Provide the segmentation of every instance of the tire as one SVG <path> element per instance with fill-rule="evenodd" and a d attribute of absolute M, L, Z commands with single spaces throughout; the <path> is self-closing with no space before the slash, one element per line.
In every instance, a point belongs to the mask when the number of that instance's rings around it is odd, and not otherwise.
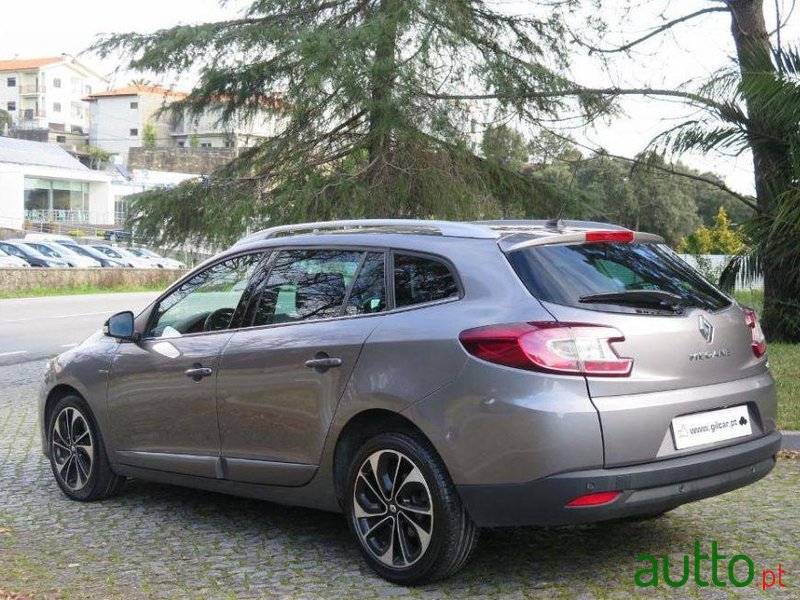
<path fill-rule="evenodd" d="M 111 470 L 101 433 L 86 402 L 78 396 L 71 395 L 63 398 L 57 403 L 52 412 L 48 424 L 48 446 L 51 468 L 57 483 L 65 495 L 71 499 L 84 502 L 101 500 L 117 494 L 123 487 L 126 478 L 117 475 Z"/>
<path fill-rule="evenodd" d="M 405 585 L 419 585 L 448 577 L 461 569 L 468 560 L 477 543 L 478 529 L 469 517 L 441 460 L 427 441 L 411 433 L 380 433 L 367 441 L 357 452 L 350 465 L 345 495 L 345 511 L 349 527 L 367 564 L 383 578 L 393 583 Z"/>

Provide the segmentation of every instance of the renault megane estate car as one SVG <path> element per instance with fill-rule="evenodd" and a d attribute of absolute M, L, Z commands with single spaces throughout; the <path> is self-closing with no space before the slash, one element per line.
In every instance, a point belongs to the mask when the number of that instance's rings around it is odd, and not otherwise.
<path fill-rule="evenodd" d="M 775 425 L 776 397 L 764 339 L 755 314 L 718 290 L 674 254 L 660 237 L 605 224 L 557 220 L 470 223 L 369 219 L 279 227 L 251 235 L 184 276 L 139 315 L 122 312 L 108 319 L 104 330 L 50 362 L 39 406 L 43 448 L 60 489 L 76 501 L 98 500 L 119 492 L 126 477 L 162 482 L 344 513 L 364 558 L 384 579 L 405 584 L 428 582 L 453 574 L 467 562 L 482 527 L 574 524 L 628 517 L 652 517 L 683 504 L 753 483 L 772 470 L 781 439 Z"/>

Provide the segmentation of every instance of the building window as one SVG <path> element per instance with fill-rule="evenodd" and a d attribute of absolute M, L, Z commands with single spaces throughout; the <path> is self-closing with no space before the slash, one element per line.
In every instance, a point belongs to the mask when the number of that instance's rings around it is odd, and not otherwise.
<path fill-rule="evenodd" d="M 24 206 L 27 216 L 60 220 L 72 220 L 81 217 L 74 212 L 86 213 L 89 208 L 89 182 L 51 180 L 25 177 L 24 182 Z M 42 215 L 42 211 L 46 211 L 50 214 Z"/>
<path fill-rule="evenodd" d="M 7 86 L 10 87 L 16 87 L 16 78 L 14 77 L 9 77 L 7 80 Z"/>
<path fill-rule="evenodd" d="M 67 142 L 67 137 L 64 135 L 57 135 L 56 138 L 56 142 L 60 144 L 63 144 Z"/>
<path fill-rule="evenodd" d="M 85 88 L 85 92 L 86 94 L 90 94 L 92 93 L 92 89 L 91 85 L 86 85 Z"/>
<path fill-rule="evenodd" d="M 184 148 L 185 146 L 185 141 L 179 141 L 178 140 L 177 145 L 179 148 Z"/>
<path fill-rule="evenodd" d="M 232 140 L 226 140 L 225 143 L 225 147 L 228 148 L 234 148 L 235 146 L 235 142 Z"/>
<path fill-rule="evenodd" d="M 131 128 L 129 134 L 130 132 L 130 136 L 134 137 L 138 137 L 138 129 L 136 128 Z"/>
<path fill-rule="evenodd" d="M 139 108 L 139 103 L 136 101 L 130 103 L 130 109 L 134 110 Z"/>
<path fill-rule="evenodd" d="M 62 83 L 60 78 L 54 78 L 53 81 L 53 87 L 56 88 L 60 88 L 62 87 Z"/>
<path fill-rule="evenodd" d="M 212 146 L 213 145 L 209 142 L 202 142 L 200 145 L 201 148 L 211 148 Z"/>
<path fill-rule="evenodd" d="M 53 111 L 57 113 L 60 113 L 62 109 L 61 105 L 62 104 L 57 102 L 53 104 Z"/>
<path fill-rule="evenodd" d="M 16 111 L 16 102 L 14 101 L 10 101 L 8 102 L 7 103 L 7 110 L 11 112 Z"/>

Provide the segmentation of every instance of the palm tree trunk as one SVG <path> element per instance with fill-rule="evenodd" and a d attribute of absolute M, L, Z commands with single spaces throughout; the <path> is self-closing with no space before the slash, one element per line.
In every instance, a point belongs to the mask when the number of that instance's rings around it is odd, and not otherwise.
<path fill-rule="evenodd" d="M 772 50 L 763 12 L 763 0 L 729 0 L 728 5 L 732 14 L 732 34 L 735 44 L 741 75 L 744 82 L 753 77 L 762 77 L 766 74 L 777 74 L 775 65 L 772 60 Z M 797 268 L 771 258 L 766 248 L 762 248 L 764 279 L 764 312 L 762 324 L 767 335 L 773 341 L 799 341 L 800 335 L 796 317 L 791 315 L 800 291 L 785 275 L 785 268 Z M 754 140 L 751 144 L 757 201 L 760 214 L 769 217 L 774 208 L 777 197 L 788 188 L 791 180 L 791 156 L 789 146 L 772 143 L 760 143 Z M 744 99 L 752 131 L 779 139 L 783 138 L 783 132 L 770 132 L 768 109 L 749 96 L 744 86 Z"/>

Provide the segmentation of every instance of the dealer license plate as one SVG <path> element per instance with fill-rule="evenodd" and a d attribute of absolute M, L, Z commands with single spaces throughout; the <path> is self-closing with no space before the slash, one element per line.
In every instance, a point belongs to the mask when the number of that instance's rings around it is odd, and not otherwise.
<path fill-rule="evenodd" d="M 746 406 L 737 406 L 729 408 L 676 417 L 672 421 L 672 431 L 675 444 L 677 450 L 728 440 L 752 434 L 749 412 Z"/>

